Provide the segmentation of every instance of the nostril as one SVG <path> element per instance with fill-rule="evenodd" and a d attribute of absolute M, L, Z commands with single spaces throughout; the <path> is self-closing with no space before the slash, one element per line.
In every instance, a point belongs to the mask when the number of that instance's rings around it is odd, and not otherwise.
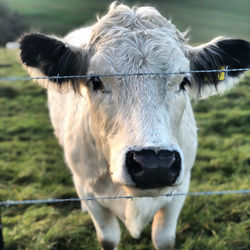
<path fill-rule="evenodd" d="M 129 151 L 127 154 L 126 160 L 126 164 L 128 168 L 130 173 L 134 174 L 138 174 L 143 171 L 143 168 L 136 158 L 136 156 L 135 158 L 136 152 L 134 151 Z"/>
<path fill-rule="evenodd" d="M 178 176 L 180 172 L 181 168 L 181 161 L 180 154 L 176 151 L 174 151 L 162 150 L 158 152 L 158 155 L 161 163 L 165 169 L 168 165 L 169 170 L 169 174 L 173 176 L 175 180 Z"/>
<path fill-rule="evenodd" d="M 178 152 L 174 151 L 175 160 L 170 169 L 171 172 L 174 177 L 175 175 L 174 182 L 175 182 L 180 173 L 181 169 L 181 161 L 180 154 Z"/>
<path fill-rule="evenodd" d="M 162 167 L 171 166 L 173 165 L 176 159 L 174 152 L 173 152 L 166 150 L 162 150 L 158 152 L 158 160 L 161 167 L 162 164 Z"/>

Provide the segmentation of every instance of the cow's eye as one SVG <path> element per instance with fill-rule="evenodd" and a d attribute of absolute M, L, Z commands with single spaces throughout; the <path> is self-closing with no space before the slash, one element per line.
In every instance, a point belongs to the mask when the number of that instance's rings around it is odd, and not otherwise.
<path fill-rule="evenodd" d="M 92 82 L 93 88 L 94 91 L 103 90 L 104 88 L 104 86 L 102 80 L 97 76 L 93 76 L 93 78 L 92 76 L 88 82 L 88 85 L 91 81 Z"/>
<path fill-rule="evenodd" d="M 190 88 L 191 84 L 191 83 L 189 79 L 187 78 L 189 77 L 184 77 L 181 83 L 180 82 L 179 90 L 181 91 L 185 91 L 185 89 L 186 91 L 185 86 L 189 86 Z"/>

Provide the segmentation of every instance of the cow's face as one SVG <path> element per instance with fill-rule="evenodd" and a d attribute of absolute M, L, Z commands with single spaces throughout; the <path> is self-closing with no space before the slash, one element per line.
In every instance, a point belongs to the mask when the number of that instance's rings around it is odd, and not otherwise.
<path fill-rule="evenodd" d="M 181 148 L 179 144 L 180 127 L 187 100 L 187 96 L 181 85 L 189 80 L 189 75 L 139 75 L 103 77 L 94 77 L 89 80 L 88 96 L 91 109 L 92 129 L 94 135 L 98 141 L 97 145 L 102 145 L 102 149 L 109 163 L 110 173 L 113 181 L 129 186 L 141 189 L 158 189 L 180 184 L 183 178 L 184 168 L 184 160 Z M 102 27 L 98 27 L 102 32 L 104 36 L 94 34 L 90 47 L 94 52 L 89 63 L 88 73 L 100 75 L 111 74 L 124 74 L 176 71 L 189 70 L 189 62 L 177 38 L 166 34 L 169 30 L 165 27 L 149 31 L 125 29 L 119 32 L 111 29 L 104 31 Z"/>
<path fill-rule="evenodd" d="M 185 156 L 182 151 L 181 138 L 185 129 L 185 123 L 183 119 L 189 100 L 189 96 L 196 98 L 203 98 L 222 90 L 233 83 L 240 72 L 234 72 L 222 77 L 216 73 L 189 75 L 191 74 L 143 75 L 139 73 L 164 72 L 174 72 L 204 69 L 219 69 L 226 66 L 233 68 L 245 67 L 249 65 L 249 43 L 243 40 L 219 39 L 201 47 L 193 48 L 185 45 L 183 35 L 175 29 L 173 25 L 165 19 L 153 8 L 130 9 L 122 5 L 112 7 L 108 14 L 100 20 L 94 27 L 90 41 L 83 49 L 71 47 L 56 39 L 36 34 L 27 35 L 23 39 L 21 45 L 23 62 L 30 68 L 31 74 L 41 73 L 45 75 L 67 75 L 90 74 L 94 75 L 117 74 L 126 74 L 122 76 L 94 76 L 79 82 L 75 80 L 70 85 L 61 80 L 55 80 L 53 86 L 62 85 L 71 86 L 88 99 L 90 118 L 89 122 L 90 130 L 98 146 L 97 151 L 101 153 L 109 164 L 109 171 L 113 181 L 124 185 L 132 194 L 141 195 L 158 195 L 166 192 L 168 188 L 180 185 L 184 175 L 190 169 L 185 169 Z"/>

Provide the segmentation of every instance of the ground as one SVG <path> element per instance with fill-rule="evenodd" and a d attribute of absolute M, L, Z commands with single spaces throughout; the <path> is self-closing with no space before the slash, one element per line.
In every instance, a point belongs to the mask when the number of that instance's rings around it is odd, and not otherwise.
<path fill-rule="evenodd" d="M 30 81 L 0 82 L 0 200 L 40 199 L 53 197 L 58 198 L 65 198 L 76 197 L 70 173 L 64 163 L 62 151 L 54 137 L 48 114 L 46 99 L 46 92 L 40 87 Z M 192 174 L 191 191 L 245 189 L 249 189 L 250 185 L 249 177 L 250 171 L 250 93 L 249 89 L 250 77 L 249 72 L 243 81 L 236 87 L 224 96 L 218 96 L 194 104 L 199 131 L 199 147 L 197 159 Z M 99 248 L 93 225 L 89 216 L 81 212 L 79 202 L 61 204 L 3 207 L 2 212 L 3 230 L 6 250 L 34 249 L 38 250 L 51 249 L 56 250 L 88 249 L 93 250 Z M 225 195 L 223 196 L 195 197 L 188 197 L 181 214 L 178 225 L 177 234 L 177 249 L 186 250 L 205 249 L 218 250 L 222 249 L 241 250 L 250 249 L 250 195 Z M 18 51 L 7 51 L 0 48 L 0 77 L 15 75 L 22 76 L 26 74 L 20 65 Z M 125 250 L 148 250 L 153 249 L 150 237 L 151 230 L 149 225 L 143 232 L 142 237 L 138 240 L 132 239 L 122 225 L 122 235 L 120 249 Z"/>

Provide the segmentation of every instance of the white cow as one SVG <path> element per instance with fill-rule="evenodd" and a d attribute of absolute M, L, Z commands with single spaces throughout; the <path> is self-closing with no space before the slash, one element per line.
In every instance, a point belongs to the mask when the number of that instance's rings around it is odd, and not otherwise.
<path fill-rule="evenodd" d="M 152 239 L 156 249 L 173 249 L 175 240 L 177 220 L 186 197 L 158 197 L 167 193 L 189 192 L 190 172 L 195 160 L 197 144 L 197 130 L 190 99 L 201 99 L 223 91 L 237 83 L 242 72 L 237 71 L 226 74 L 212 73 L 132 76 L 106 77 L 94 76 L 83 79 L 67 79 L 39 80 L 40 84 L 48 89 L 48 99 L 51 120 L 55 130 L 55 134 L 64 150 L 66 162 L 72 173 L 76 189 L 79 197 L 89 197 L 129 195 L 140 197 L 133 200 L 102 200 L 83 202 L 83 207 L 89 212 L 96 229 L 98 239 L 103 249 L 117 249 L 120 238 L 120 230 L 117 217 L 125 224 L 133 238 L 138 238 L 144 227 L 153 219 L 152 232 Z M 199 70 L 203 69 L 242 68 L 250 65 L 250 45 L 247 41 L 236 39 L 218 38 L 207 44 L 194 48 L 186 44 L 185 35 L 178 31 L 173 24 L 160 15 L 156 9 L 149 7 L 131 8 L 113 3 L 105 16 L 98 20 L 95 25 L 74 31 L 62 39 L 38 34 L 28 34 L 23 37 L 21 43 L 21 58 L 31 76 L 67 76 L 83 74 L 120 74 Z"/>

